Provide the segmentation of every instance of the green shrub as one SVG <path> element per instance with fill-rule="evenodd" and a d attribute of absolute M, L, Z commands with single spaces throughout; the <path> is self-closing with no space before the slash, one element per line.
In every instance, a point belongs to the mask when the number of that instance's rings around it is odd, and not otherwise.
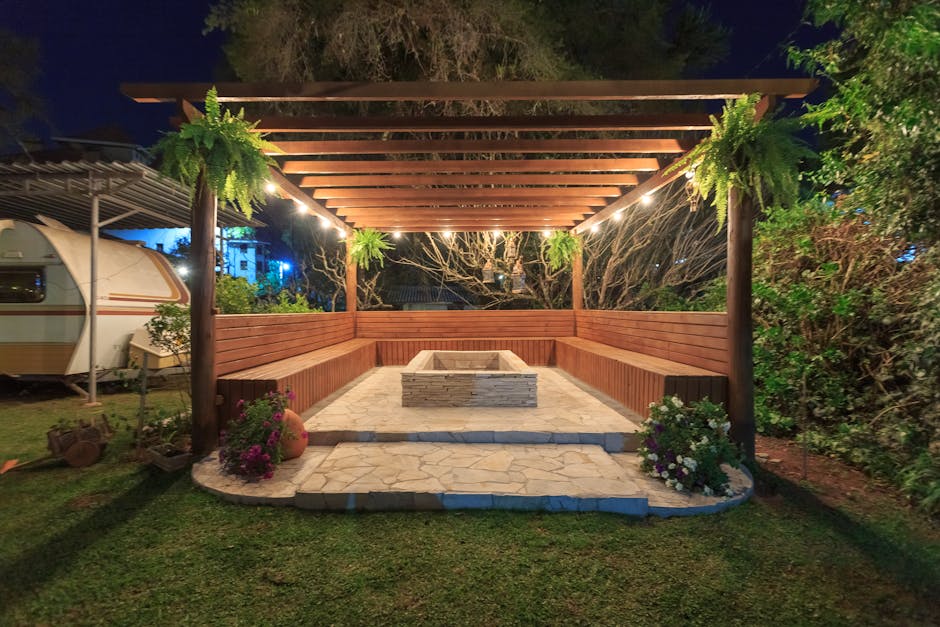
<path fill-rule="evenodd" d="M 244 278 L 225 275 L 219 275 L 216 280 L 216 306 L 221 314 L 243 314 L 252 313 L 256 300 L 256 287 Z"/>
<path fill-rule="evenodd" d="M 322 308 L 310 306 L 306 295 L 298 293 L 294 298 L 287 290 L 281 290 L 278 295 L 277 301 L 266 305 L 261 309 L 265 313 L 300 313 L 321 312 Z"/>

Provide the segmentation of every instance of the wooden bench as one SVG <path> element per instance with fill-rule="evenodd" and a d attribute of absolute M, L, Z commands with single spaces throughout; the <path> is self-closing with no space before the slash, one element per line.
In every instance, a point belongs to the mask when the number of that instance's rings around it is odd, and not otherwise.
<path fill-rule="evenodd" d="M 352 339 L 322 348 L 223 375 L 217 380 L 217 389 L 223 400 L 219 410 L 220 425 L 225 425 L 229 419 L 237 414 L 237 404 L 240 399 L 250 400 L 261 396 L 268 391 L 289 389 L 296 395 L 289 407 L 300 413 L 376 365 L 376 341 L 372 339 Z"/>
<path fill-rule="evenodd" d="M 482 337 L 464 338 L 430 338 L 376 339 L 378 364 L 383 366 L 396 365 L 406 365 L 422 350 L 478 351 L 501 350 L 510 350 L 528 364 L 535 366 L 554 365 L 554 351 L 555 341 L 554 337 L 488 338 Z"/>
<path fill-rule="evenodd" d="M 584 382 L 602 391 L 642 416 L 647 417 L 650 403 L 661 400 L 664 395 L 677 395 L 685 401 L 699 400 L 706 397 L 715 402 L 725 402 L 727 394 L 727 377 L 723 374 L 649 355 L 624 349 L 577 337 L 558 337 L 555 343 L 556 362 L 558 366 Z"/>

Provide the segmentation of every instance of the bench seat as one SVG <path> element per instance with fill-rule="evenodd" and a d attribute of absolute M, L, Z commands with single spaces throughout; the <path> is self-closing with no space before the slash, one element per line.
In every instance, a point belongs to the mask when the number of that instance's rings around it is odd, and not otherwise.
<path fill-rule="evenodd" d="M 377 345 L 378 365 L 384 366 L 397 365 L 406 365 L 422 350 L 476 351 L 509 350 L 513 352 L 530 366 L 545 366 L 554 364 L 554 355 L 555 337 L 522 337 L 516 338 L 498 337 L 452 338 L 430 337 L 426 338 L 375 339 Z"/>
<path fill-rule="evenodd" d="M 259 397 L 269 391 L 290 389 L 296 396 L 289 406 L 299 414 L 376 365 L 376 339 L 352 339 L 309 352 L 223 375 L 217 381 L 217 393 L 222 396 L 222 404 L 219 409 L 220 424 L 225 425 L 229 419 L 237 414 L 236 405 L 240 399 L 249 400 Z"/>
<path fill-rule="evenodd" d="M 725 402 L 727 395 L 727 377 L 720 373 L 576 337 L 558 337 L 555 343 L 556 364 L 577 378 L 607 394 L 632 410 L 645 417 L 649 412 L 649 404 L 661 400 L 664 395 L 677 395 L 686 402 L 698 400 L 706 397 L 715 402 Z"/>

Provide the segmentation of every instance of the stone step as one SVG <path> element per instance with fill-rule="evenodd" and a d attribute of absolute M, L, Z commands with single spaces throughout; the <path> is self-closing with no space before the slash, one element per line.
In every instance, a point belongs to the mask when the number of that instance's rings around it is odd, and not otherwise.
<path fill-rule="evenodd" d="M 517 430 L 484 430 L 408 431 L 342 430 L 321 430 L 308 428 L 308 445 L 313 446 L 331 446 L 343 443 L 384 443 L 407 442 L 486 444 L 525 444 L 588 445 L 597 446 L 609 453 L 631 452 L 636 450 L 637 440 L 634 432 L 556 432 Z"/>
<path fill-rule="evenodd" d="M 384 510 L 501 509 L 560 511 L 597 511 L 646 516 L 649 508 L 646 494 L 618 463 L 599 446 L 578 444 L 556 445 L 438 443 L 434 442 L 407 442 L 403 443 L 340 443 L 297 486 L 295 505 L 302 508 L 320 510 Z"/>
<path fill-rule="evenodd" d="M 270 480 L 248 481 L 221 472 L 217 452 L 193 464 L 193 482 L 221 498 L 240 504 L 293 506 L 316 510 L 348 511 L 387 510 L 498 509 L 613 512 L 630 515 L 680 516 L 718 512 L 745 501 L 752 493 L 754 483 L 746 471 L 726 468 L 735 494 L 731 499 L 679 493 L 641 472 L 639 458 L 633 454 L 607 454 L 599 446 L 435 443 L 342 443 L 334 447 L 310 446 L 301 457 L 283 462 Z"/>

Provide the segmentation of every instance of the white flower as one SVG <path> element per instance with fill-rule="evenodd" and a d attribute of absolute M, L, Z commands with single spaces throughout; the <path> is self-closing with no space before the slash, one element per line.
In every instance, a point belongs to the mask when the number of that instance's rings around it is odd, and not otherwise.
<path fill-rule="evenodd" d="M 682 407 L 683 406 L 683 402 L 679 397 L 675 396 L 674 395 L 673 400 L 674 404 L 678 407 Z"/>
<path fill-rule="evenodd" d="M 694 442 L 693 441 L 690 445 L 690 449 L 693 451 L 695 451 L 697 447 L 697 444 Z"/>
<path fill-rule="evenodd" d="M 651 461 L 658 461 L 658 455 L 655 453 L 649 453 L 646 458 L 650 460 Z"/>
<path fill-rule="evenodd" d="M 668 412 L 668 407 L 665 405 L 661 405 L 659 408 L 661 412 L 666 413 Z"/>
<path fill-rule="evenodd" d="M 682 455 L 678 455 L 677 458 L 677 462 L 682 463 L 683 461 L 683 457 Z"/>
<path fill-rule="evenodd" d="M 683 488 L 683 486 L 681 483 L 677 482 L 675 486 L 676 491 L 681 492 Z"/>
<path fill-rule="evenodd" d="M 687 457 L 683 460 L 683 464 L 691 471 L 695 471 L 697 467 L 697 461 L 691 458 Z"/>
<path fill-rule="evenodd" d="M 652 409 L 652 408 L 656 406 L 656 402 L 654 401 L 649 403 L 648 407 Z"/>
<path fill-rule="evenodd" d="M 712 429 L 717 429 L 717 422 L 714 420 L 709 420 L 708 422 L 708 426 Z"/>
<path fill-rule="evenodd" d="M 709 442 L 709 440 L 707 436 L 703 436 L 699 444 L 703 445 L 707 445 Z"/>
<path fill-rule="evenodd" d="M 657 478 L 659 477 L 659 473 L 658 473 L 654 470 L 653 470 L 649 472 L 649 476 Z"/>
<path fill-rule="evenodd" d="M 669 477 L 669 473 L 665 470 L 660 473 L 660 477 L 665 479 Z"/>
<path fill-rule="evenodd" d="M 725 492 L 726 496 L 730 497 L 734 495 L 734 494 L 733 490 L 729 487 L 728 487 Z"/>
<path fill-rule="evenodd" d="M 703 495 L 706 496 L 712 496 L 714 493 L 712 489 L 708 486 L 706 484 L 703 489 Z"/>
<path fill-rule="evenodd" d="M 676 464 L 674 463 L 670 463 L 668 466 L 669 469 L 671 470 L 676 468 Z"/>
<path fill-rule="evenodd" d="M 731 426 L 730 422 L 726 422 L 722 424 L 722 428 L 726 435 L 729 431 Z"/>

